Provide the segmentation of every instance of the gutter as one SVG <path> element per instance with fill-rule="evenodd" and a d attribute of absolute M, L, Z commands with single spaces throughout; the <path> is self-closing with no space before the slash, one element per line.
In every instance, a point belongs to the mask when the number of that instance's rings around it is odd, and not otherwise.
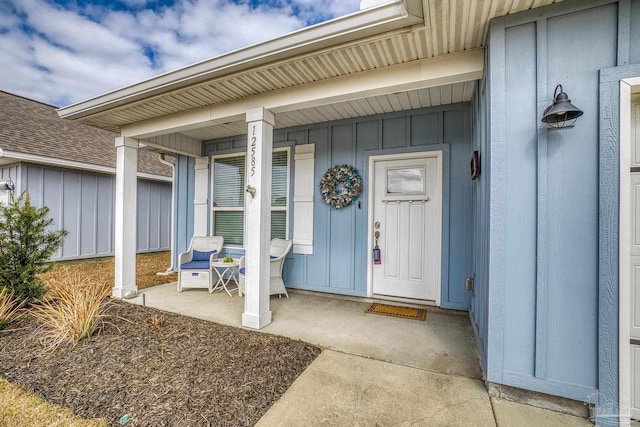
<path fill-rule="evenodd" d="M 167 161 L 166 158 L 165 153 L 159 153 L 159 161 L 167 166 L 171 167 L 172 171 L 171 201 L 170 228 L 170 251 L 171 263 L 169 267 L 163 272 L 159 272 L 155 274 L 161 276 L 166 276 L 174 272 L 174 256 L 175 248 L 174 250 L 175 232 L 174 214 L 175 202 L 175 171 L 176 167 L 174 162 Z"/>
<path fill-rule="evenodd" d="M 112 167 L 104 166 L 81 162 L 36 155 L 4 150 L 0 149 L 0 157 L 3 157 L 17 160 L 58 167 L 83 170 L 114 175 L 116 174 L 116 169 Z M 139 178 L 165 182 L 173 182 L 172 178 L 166 176 L 142 172 L 137 172 L 137 177 Z"/>
<path fill-rule="evenodd" d="M 136 84 L 113 91 L 57 110 L 60 117 L 68 119 L 78 119 L 150 97 L 183 88 L 218 77 L 245 70 L 276 61 L 311 52 L 316 50 L 397 29 L 423 23 L 421 2 L 417 0 L 404 0 L 394 0 L 389 2 L 295 31 L 273 39 L 223 54 L 217 57 L 194 64 L 178 70 L 166 73 Z"/>

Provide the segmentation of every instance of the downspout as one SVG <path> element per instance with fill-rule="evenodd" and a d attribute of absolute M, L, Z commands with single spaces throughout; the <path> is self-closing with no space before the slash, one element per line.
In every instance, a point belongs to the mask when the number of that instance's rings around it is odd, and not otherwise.
<path fill-rule="evenodd" d="M 163 272 L 159 272 L 155 275 L 166 276 L 174 272 L 174 253 L 175 231 L 175 225 L 174 221 L 175 209 L 175 163 L 166 160 L 165 153 L 159 153 L 159 160 L 161 163 L 171 167 L 172 173 L 172 183 L 171 200 L 170 231 L 170 245 L 171 263 L 167 270 Z"/>

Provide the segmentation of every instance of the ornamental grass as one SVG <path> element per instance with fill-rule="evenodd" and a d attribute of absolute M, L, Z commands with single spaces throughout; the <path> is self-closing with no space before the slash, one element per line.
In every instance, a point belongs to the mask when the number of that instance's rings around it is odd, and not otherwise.
<path fill-rule="evenodd" d="M 26 302 L 26 300 L 20 300 L 14 296 L 14 294 L 4 287 L 0 287 L 0 330 L 4 329 L 7 325 L 20 316 L 20 310 Z"/>
<path fill-rule="evenodd" d="M 78 274 L 72 274 L 64 278 L 47 281 L 47 297 L 39 305 L 33 306 L 32 314 L 38 319 L 40 326 L 35 333 L 46 342 L 47 350 L 53 350 L 65 343 L 75 345 L 82 339 L 90 337 L 101 328 L 108 316 L 106 312 L 109 304 L 108 296 L 112 288 L 107 282 L 83 277 Z"/>

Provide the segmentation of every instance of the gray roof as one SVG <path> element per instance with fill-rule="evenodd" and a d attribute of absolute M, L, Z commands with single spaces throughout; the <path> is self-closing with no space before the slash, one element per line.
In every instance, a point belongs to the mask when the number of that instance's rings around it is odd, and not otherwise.
<path fill-rule="evenodd" d="M 114 168 L 116 167 L 116 153 L 114 141 L 118 134 L 80 123 L 60 118 L 56 111 L 56 107 L 6 92 L 0 90 L 0 149 L 15 152 Z M 138 172 L 171 177 L 171 169 L 159 161 L 157 153 L 139 149 L 138 162 Z"/>

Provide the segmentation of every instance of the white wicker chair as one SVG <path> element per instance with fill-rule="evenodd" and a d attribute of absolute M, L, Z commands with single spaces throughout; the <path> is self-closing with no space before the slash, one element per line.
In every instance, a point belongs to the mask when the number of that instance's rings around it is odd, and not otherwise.
<path fill-rule="evenodd" d="M 270 263 L 270 295 L 274 295 L 278 294 L 281 298 L 282 293 L 288 298 L 289 298 L 282 276 L 283 265 L 287 254 L 288 254 L 292 246 L 292 241 L 290 240 L 278 239 L 276 238 L 271 240 L 270 245 L 270 254 L 271 258 Z M 244 273 L 245 263 L 245 257 L 241 257 L 239 261 L 239 295 L 242 296 L 245 292 L 245 277 Z"/>
<path fill-rule="evenodd" d="M 224 241 L 223 237 L 217 236 L 194 236 L 191 241 L 188 251 L 180 254 L 178 258 L 179 272 L 177 288 L 177 292 L 182 292 L 183 288 L 191 287 L 196 288 L 207 288 L 212 292 L 214 277 L 211 264 L 218 256 L 222 249 Z"/>

